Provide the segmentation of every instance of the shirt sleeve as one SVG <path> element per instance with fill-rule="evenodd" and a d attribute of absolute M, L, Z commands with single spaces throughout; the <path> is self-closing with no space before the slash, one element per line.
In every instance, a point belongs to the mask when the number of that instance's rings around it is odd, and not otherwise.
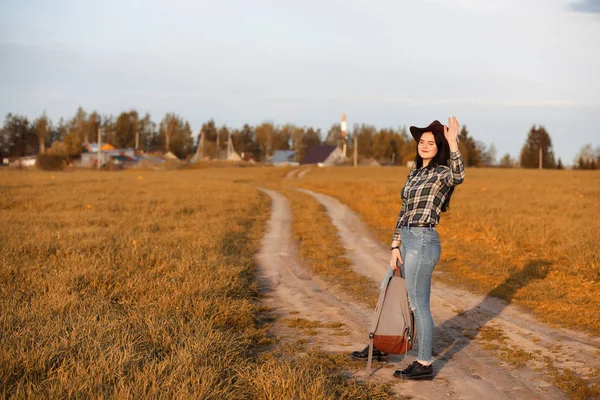
<path fill-rule="evenodd" d="M 406 205 L 404 201 L 402 201 L 401 209 L 398 217 L 394 231 L 392 242 L 397 241 L 401 241 L 401 227 L 400 225 L 402 221 L 402 218 L 406 210 Z M 410 180 L 413 174 L 414 172 L 415 174 L 416 169 L 411 169 L 411 170 L 408 175 L 407 180 Z"/>
<path fill-rule="evenodd" d="M 450 152 L 450 158 L 449 160 L 450 168 L 444 168 L 444 172 L 442 173 L 441 180 L 445 185 L 449 186 L 453 186 L 461 184 L 464 180 L 465 176 L 464 164 L 459 150 L 454 152 Z"/>
<path fill-rule="evenodd" d="M 400 226 L 402 218 L 405 212 L 405 204 L 403 201 L 401 208 L 396 224 L 393 236 L 392 243 L 395 241 L 401 241 L 401 226 Z"/>

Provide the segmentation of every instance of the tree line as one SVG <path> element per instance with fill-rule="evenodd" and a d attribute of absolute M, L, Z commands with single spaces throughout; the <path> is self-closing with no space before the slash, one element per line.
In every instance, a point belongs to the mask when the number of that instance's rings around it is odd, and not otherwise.
<path fill-rule="evenodd" d="M 116 116 L 102 116 L 95 111 L 88 113 L 80 106 L 73 117 L 69 119 L 60 118 L 55 124 L 44 114 L 32 121 L 21 115 L 8 114 L 0 131 L 0 157 L 9 158 L 45 153 L 61 156 L 68 160 L 76 158 L 81 154 L 83 143 L 96 143 L 100 129 L 101 142 L 109 143 L 116 148 L 136 148 L 144 152 L 172 152 L 183 160 L 197 153 L 201 132 L 203 136 L 202 157 L 221 158 L 226 151 L 229 137 L 236 152 L 257 161 L 265 161 L 276 150 L 295 150 L 298 162 L 304 157 L 310 147 L 321 144 L 341 145 L 343 141 L 339 123 L 334 123 L 326 133 L 317 128 L 290 124 L 276 125 L 268 121 L 256 126 L 245 124 L 240 128 L 231 128 L 226 125 L 219 126 L 211 119 L 203 124 L 195 140 L 189 122 L 174 113 L 166 113 L 160 122 L 155 122 L 148 113 L 141 115 L 135 110 L 125 111 Z M 497 162 L 495 146 L 473 139 L 464 124 L 459 134 L 459 146 L 466 166 L 488 166 L 537 168 L 539 163 L 539 151 L 541 147 L 543 168 L 562 168 L 562 161 L 554 157 L 550 136 L 543 126 L 533 126 L 529 132 L 518 160 L 506 154 Z M 403 165 L 415 158 L 415 145 L 406 128 L 380 128 L 367 124 L 354 124 L 347 135 L 348 154 L 352 154 L 355 136 L 359 156 L 385 163 Z M 594 169 L 600 167 L 600 147 L 593 149 L 591 145 L 585 145 L 575 161 L 575 168 Z"/>

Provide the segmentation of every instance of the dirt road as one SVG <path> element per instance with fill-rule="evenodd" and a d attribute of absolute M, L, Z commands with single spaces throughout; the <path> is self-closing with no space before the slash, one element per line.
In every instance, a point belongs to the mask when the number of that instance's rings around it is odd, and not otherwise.
<path fill-rule="evenodd" d="M 300 261 L 298 245 L 292 238 L 292 216 L 288 201 L 284 196 L 277 192 L 261 188 L 271 199 L 272 203 L 271 217 L 257 259 L 260 268 L 259 277 L 268 296 L 264 302 L 283 323 L 276 324 L 276 334 L 283 340 L 305 339 L 327 351 L 348 351 L 367 334 L 367 323 L 371 311 L 364 306 L 356 304 L 342 294 L 335 295 L 329 291 L 326 283 L 314 275 Z M 321 328 L 306 335 L 292 327 L 288 327 L 285 322 L 299 319 L 325 324 L 344 323 L 343 329 Z"/>
<path fill-rule="evenodd" d="M 382 382 L 392 382 L 396 391 L 420 399 L 458 398 L 463 399 L 561 399 L 568 397 L 560 390 L 543 379 L 547 369 L 543 357 L 549 357 L 557 368 L 568 368 L 586 376 L 600 367 L 596 352 L 600 339 L 561 329 L 554 329 L 536 321 L 518 308 L 490 296 L 472 294 L 434 281 L 431 302 L 433 316 L 436 323 L 434 345 L 436 378 L 430 382 L 401 382 L 391 376 L 394 369 L 386 368 L 376 371 L 369 379 Z M 272 214 L 258 259 L 264 280 L 270 295 L 267 305 L 274 307 L 279 317 L 317 319 L 325 323 L 338 321 L 346 324 L 350 332 L 349 336 L 341 336 L 333 341 L 330 334 L 316 335 L 310 343 L 329 351 L 344 351 L 361 348 L 366 344 L 367 324 L 372 311 L 337 293 L 330 293 L 326 285 L 302 266 L 291 232 L 291 213 L 285 197 L 276 192 L 264 190 L 272 199 Z M 389 251 L 351 210 L 332 197 L 304 190 L 324 205 L 339 233 L 355 271 L 370 278 L 374 285 L 378 285 L 385 274 Z M 504 335 L 503 345 L 531 353 L 539 361 L 530 361 L 531 367 L 518 368 L 493 356 L 492 352 L 484 349 L 482 341 L 473 339 L 482 327 L 491 327 Z M 416 353 L 413 349 L 406 361 L 394 356 L 391 360 L 395 368 L 402 368 L 414 359 Z M 291 338 L 298 334 L 297 330 L 280 327 L 281 336 Z M 363 370 L 354 375 L 359 379 L 368 378 Z M 523 278 L 517 274 L 509 278 L 511 283 Z M 533 269 L 540 268 L 539 279 L 543 278 L 543 268 L 532 264 Z"/>

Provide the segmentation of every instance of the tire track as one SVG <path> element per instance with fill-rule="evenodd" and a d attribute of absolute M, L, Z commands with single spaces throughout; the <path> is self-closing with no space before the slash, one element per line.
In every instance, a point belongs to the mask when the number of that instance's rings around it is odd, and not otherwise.
<path fill-rule="evenodd" d="M 302 264 L 298 247 L 292 236 L 292 215 L 288 200 L 281 194 L 275 191 L 263 188 L 258 189 L 270 197 L 272 202 L 272 209 L 266 233 L 262 240 L 260 251 L 257 255 L 259 278 L 264 290 L 268 295 L 264 302 L 280 320 L 285 318 L 315 320 L 323 323 L 340 322 L 345 324 L 346 336 L 332 336 L 333 330 L 320 329 L 317 334 L 308 338 L 311 342 L 324 350 L 347 352 L 358 343 L 362 343 L 362 339 L 367 333 L 367 324 L 370 314 L 366 308 L 340 298 L 329 291 L 325 282 L 316 276 Z M 281 338 L 293 340 L 298 339 L 298 331 L 287 328 L 280 322 L 275 324 L 275 334 Z"/>

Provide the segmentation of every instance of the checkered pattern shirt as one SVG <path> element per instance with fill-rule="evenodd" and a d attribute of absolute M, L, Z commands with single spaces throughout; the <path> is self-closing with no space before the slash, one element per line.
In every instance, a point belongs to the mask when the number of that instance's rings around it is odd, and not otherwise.
<path fill-rule="evenodd" d="M 438 224 L 442 206 L 450 189 L 454 186 L 463 183 L 465 175 L 464 165 L 459 151 L 450 152 L 449 167 L 444 165 L 430 168 L 411 169 L 406 183 L 401 191 L 402 207 L 394 230 L 393 241 L 401 241 L 401 226 L 414 223 Z"/>

